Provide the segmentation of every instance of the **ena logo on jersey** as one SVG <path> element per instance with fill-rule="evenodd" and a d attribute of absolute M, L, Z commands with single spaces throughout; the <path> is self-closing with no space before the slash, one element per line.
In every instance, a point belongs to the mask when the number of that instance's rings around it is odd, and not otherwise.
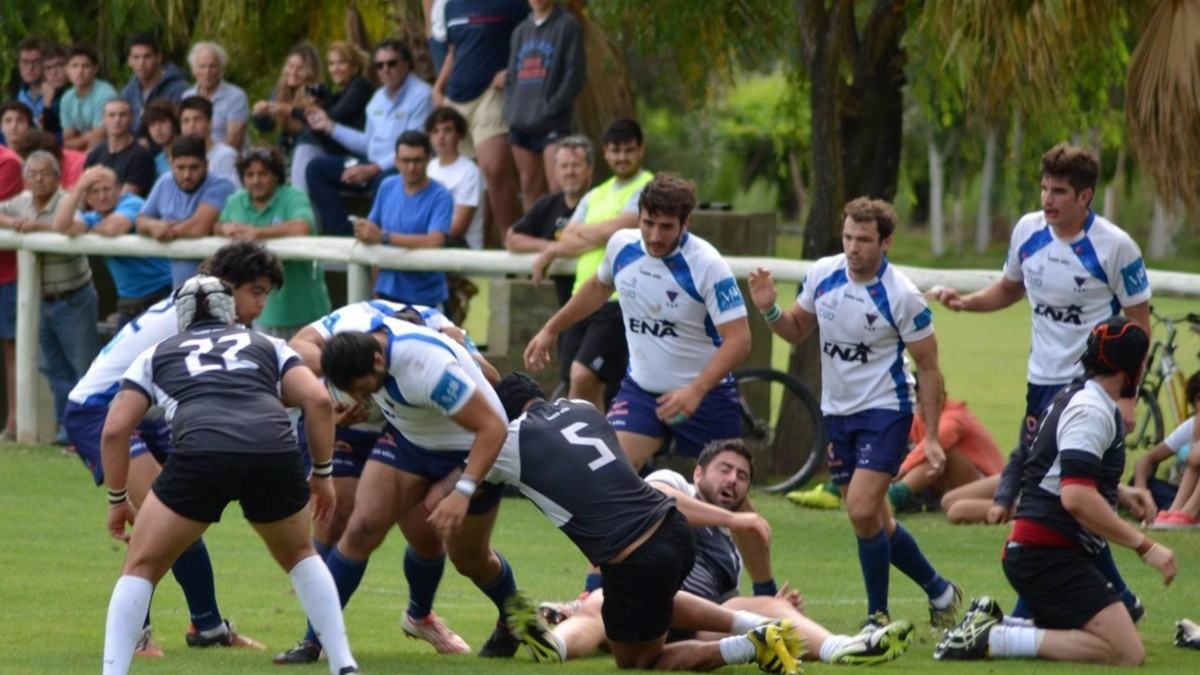
<path fill-rule="evenodd" d="M 469 389 L 468 383 L 447 370 L 434 388 L 430 399 L 444 410 L 448 412 L 454 409 Z"/>
<path fill-rule="evenodd" d="M 864 343 L 851 344 L 847 343 L 825 342 L 822 349 L 824 354 L 834 359 L 839 359 L 844 362 L 866 364 L 872 351 L 868 345 Z"/>
<path fill-rule="evenodd" d="M 1143 259 L 1139 257 L 1133 263 L 1121 269 L 1121 274 L 1126 294 L 1132 296 L 1143 292 L 1148 289 L 1149 283 Z"/>
<path fill-rule="evenodd" d="M 664 320 L 647 320 L 630 317 L 627 324 L 628 332 L 636 334 L 648 334 L 657 337 L 678 337 L 677 326 L 675 322 Z"/>
<path fill-rule="evenodd" d="M 1062 309 L 1040 304 L 1034 308 L 1035 315 L 1042 316 L 1056 322 L 1070 324 L 1078 326 L 1082 326 L 1082 316 L 1083 308 L 1078 305 L 1069 305 Z"/>
<path fill-rule="evenodd" d="M 744 301 L 736 282 L 733 277 L 728 277 L 716 283 L 714 289 L 716 294 L 718 309 L 719 312 L 725 312 L 740 307 L 744 305 Z"/>

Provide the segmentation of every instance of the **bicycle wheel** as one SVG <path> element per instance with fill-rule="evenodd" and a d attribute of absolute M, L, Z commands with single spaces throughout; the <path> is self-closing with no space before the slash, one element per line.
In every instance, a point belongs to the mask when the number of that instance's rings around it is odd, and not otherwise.
<path fill-rule="evenodd" d="M 824 460 L 826 445 L 819 402 L 797 378 L 769 368 L 737 370 L 733 375 L 738 388 L 743 424 L 743 439 L 755 454 L 759 485 L 768 492 L 786 492 L 808 481 L 817 471 Z"/>
<path fill-rule="evenodd" d="M 1126 435 L 1126 451 L 1149 450 L 1164 439 L 1164 426 L 1162 412 L 1158 402 L 1152 393 L 1144 388 L 1139 391 L 1136 403 L 1134 428 Z"/>

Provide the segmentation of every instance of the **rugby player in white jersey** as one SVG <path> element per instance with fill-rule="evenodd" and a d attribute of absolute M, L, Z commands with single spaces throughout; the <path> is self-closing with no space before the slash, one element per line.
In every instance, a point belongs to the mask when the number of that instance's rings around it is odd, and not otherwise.
<path fill-rule="evenodd" d="M 142 352 L 179 331 L 173 298 L 166 298 L 152 306 L 121 329 L 103 349 L 70 393 L 63 422 L 72 443 L 98 486 L 104 482 L 104 474 L 101 459 L 101 434 L 111 401 L 118 391 L 120 380 L 125 371 Z M 223 621 L 216 602 L 212 565 L 202 537 L 179 556 L 171 570 L 187 598 L 191 622 L 186 637 L 187 645 L 197 647 L 216 645 L 264 649 L 262 644 L 233 630 L 227 621 Z M 238 322 L 249 326 L 262 312 L 268 292 L 283 284 L 282 267 L 277 257 L 258 242 L 235 242 L 223 246 L 204 265 L 205 272 L 222 279 L 232 287 Z M 135 506 L 140 506 L 173 448 L 167 423 L 160 417 L 143 420 L 130 438 L 129 497 Z M 164 655 L 154 642 L 148 615 L 137 645 L 137 655 L 158 657 Z"/>
<path fill-rule="evenodd" d="M 335 403 L 340 418 L 336 431 L 332 480 L 337 501 L 335 512 L 323 522 L 313 522 L 313 545 L 324 560 L 340 538 L 353 511 L 358 484 L 367 460 L 381 437 L 385 424 L 381 411 L 369 400 L 363 403 Z M 434 329 L 452 338 L 468 350 L 489 382 L 499 382 L 499 376 L 494 367 L 484 359 L 469 336 L 435 308 L 375 299 L 346 305 L 302 328 L 288 343 L 316 373 L 321 374 L 320 358 L 325 342 L 337 332 L 340 323 L 350 321 L 361 327 L 364 318 L 385 317 L 398 318 Z M 441 651 L 462 651 L 461 641 L 449 637 L 454 634 L 434 619 L 422 621 L 432 613 L 432 607 L 410 606 L 410 616 L 416 620 L 404 626 L 407 633 L 430 642 Z M 277 655 L 274 662 L 279 665 L 311 664 L 320 658 L 321 647 L 310 624 L 306 635 L 295 646 Z M 405 553 L 405 569 L 417 578 L 425 577 L 444 568 L 445 551 L 430 559 L 422 559 L 410 546 Z M 414 509 L 398 522 L 404 536 L 422 537 L 428 529 L 424 514 Z M 298 436 L 304 449 L 303 416 L 298 423 Z M 420 580 L 410 579 L 409 586 L 421 586 Z"/>
<path fill-rule="evenodd" d="M 1006 308 L 1028 296 L 1031 309 L 1032 343 L 1028 360 L 1026 406 L 1019 443 L 1028 451 L 1038 427 L 1038 420 L 1058 392 L 1084 373 L 1077 356 L 1084 351 L 1090 327 L 1121 312 L 1150 333 L 1149 308 L 1151 290 L 1140 249 L 1131 237 L 1118 226 L 1090 210 L 1100 171 L 1099 157 L 1091 151 L 1061 142 L 1043 155 L 1041 163 L 1041 210 L 1024 215 L 1014 226 L 1002 277 L 980 291 L 963 296 L 952 288 L 934 287 L 928 295 L 953 311 L 990 312 Z M 1111 550 L 1105 543 L 1097 554 L 1097 565 L 1103 569 L 1136 622 L 1145 612 L 1139 600 L 1129 589 L 1113 562 Z M 1133 398 L 1126 397 L 1119 402 L 1127 427 L 1133 424 Z M 1027 607 L 1019 600 L 1012 615 L 1028 618 Z"/>
<path fill-rule="evenodd" d="M 506 560 L 489 545 L 502 491 L 498 486 L 482 486 L 476 496 L 475 487 L 493 463 L 508 430 L 496 394 L 467 350 L 446 336 L 427 327 L 391 318 L 362 316 L 337 321 L 321 352 L 321 370 L 331 386 L 357 402 L 372 400 L 386 419 L 386 427 L 365 465 L 357 488 L 356 505 L 342 536 L 326 558 L 345 604 L 362 579 L 369 558 L 397 521 L 418 511 L 425 528 L 405 527 L 409 547 L 404 572 L 409 585 L 409 605 L 401 624 L 406 634 L 428 640 L 442 653 L 461 653 L 471 649 L 431 612 L 433 599 L 442 575 L 442 555 L 447 555 L 459 573 L 471 579 L 497 607 L 501 616 L 481 656 L 511 656 L 517 648 L 505 621 L 504 600 L 517 591 L 514 576 Z M 429 516 L 419 511 L 428 487 L 467 461 L 467 473 L 458 483 L 456 496 L 442 502 Z"/>
<path fill-rule="evenodd" d="M 885 258 L 896 226 L 896 215 L 890 203 L 860 197 L 844 206 L 842 238 L 844 253 L 820 259 L 809 269 L 795 304 L 784 312 L 776 305 L 777 295 L 770 272 L 761 268 L 750 275 L 751 296 L 773 332 L 794 344 L 803 340 L 818 326 L 821 341 L 822 407 L 826 435 L 830 442 L 829 463 L 832 480 L 842 492 L 857 541 L 858 555 L 868 599 L 868 616 L 863 628 L 888 622 L 889 570 L 893 565 L 922 587 L 930 601 L 930 624 L 937 629 L 953 626 L 962 595 L 960 588 L 941 577 L 922 553 L 914 538 L 893 517 L 887 498 L 888 487 L 908 452 L 907 439 L 918 403 L 926 423 L 925 455 L 936 474 L 944 470 L 945 456 L 937 435 L 943 387 L 930 308 L 913 284 Z M 914 394 L 904 353 L 906 349 L 916 363 L 919 398 Z"/>
<path fill-rule="evenodd" d="M 693 184 L 671 174 L 659 174 L 644 187 L 639 198 L 639 230 L 618 230 L 609 240 L 603 260 L 595 276 L 588 280 L 530 341 L 524 355 L 526 368 L 534 372 L 546 366 L 559 333 L 599 308 L 615 290 L 619 298 L 630 355 L 630 368 L 606 416 L 634 468 L 639 469 L 672 437 L 677 453 L 694 458 L 712 440 L 742 436 L 742 424 L 737 391 L 730 372 L 748 355 L 751 341 L 744 300 L 729 266 L 713 246 L 687 230 L 696 201 Z M 774 595 L 777 590 L 771 574 L 769 551 L 754 539 L 740 539 L 756 594 Z"/>

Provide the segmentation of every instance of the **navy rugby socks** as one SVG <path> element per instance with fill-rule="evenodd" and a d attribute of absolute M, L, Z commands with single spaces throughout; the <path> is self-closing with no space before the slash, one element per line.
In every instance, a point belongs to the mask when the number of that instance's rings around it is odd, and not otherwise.
<path fill-rule="evenodd" d="M 446 557 L 443 555 L 433 559 L 423 558 L 410 546 L 406 548 L 403 565 L 404 573 L 409 589 L 409 601 L 407 613 L 413 620 L 425 619 L 432 611 L 434 598 L 444 571 Z"/>
<path fill-rule="evenodd" d="M 204 540 L 200 538 L 181 554 L 171 568 L 172 573 L 184 592 L 192 623 L 198 632 L 216 629 L 223 623 L 216 599 L 212 565 Z"/>
<path fill-rule="evenodd" d="M 877 612 L 888 614 L 889 575 L 891 562 L 891 547 L 885 530 L 881 529 L 877 534 L 869 539 L 857 538 L 859 558 L 867 593 L 869 618 Z"/>

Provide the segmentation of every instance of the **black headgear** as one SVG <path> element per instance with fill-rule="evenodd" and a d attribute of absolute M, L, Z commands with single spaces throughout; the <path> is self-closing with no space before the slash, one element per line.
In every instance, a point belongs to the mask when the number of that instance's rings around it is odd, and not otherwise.
<path fill-rule="evenodd" d="M 1127 383 L 1121 392 L 1122 396 L 1131 396 L 1136 394 L 1136 388 L 1140 380 L 1142 365 L 1149 347 L 1149 337 L 1145 330 L 1128 318 L 1121 316 L 1114 316 L 1100 323 L 1094 327 L 1088 337 L 1086 350 L 1080 360 L 1090 374 L 1124 374 L 1127 378 Z"/>

